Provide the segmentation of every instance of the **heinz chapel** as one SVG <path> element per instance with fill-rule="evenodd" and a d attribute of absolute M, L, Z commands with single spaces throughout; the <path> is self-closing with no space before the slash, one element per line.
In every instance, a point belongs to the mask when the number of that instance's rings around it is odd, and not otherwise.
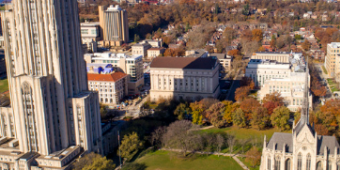
<path fill-rule="evenodd" d="M 292 133 L 274 133 L 274 134 L 267 144 L 265 136 L 260 168 L 262 170 L 340 170 L 340 159 L 339 144 L 334 136 L 324 136 L 318 135 L 313 126 L 309 125 L 309 107 L 307 98 L 308 94 L 308 87 L 306 83 L 305 88 L 305 93 L 304 106 L 301 110 L 301 117 L 297 124 L 293 124 Z"/>

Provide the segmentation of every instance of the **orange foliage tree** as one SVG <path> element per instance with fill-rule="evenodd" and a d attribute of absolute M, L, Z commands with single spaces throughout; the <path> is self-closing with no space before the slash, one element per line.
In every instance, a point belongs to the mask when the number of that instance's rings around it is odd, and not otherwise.
<path fill-rule="evenodd" d="M 261 42 L 263 38 L 263 33 L 261 29 L 253 29 L 252 32 L 252 40 L 259 42 Z"/>
<path fill-rule="evenodd" d="M 250 121 L 252 118 L 252 114 L 253 110 L 258 109 L 256 108 L 260 107 L 260 104 L 256 99 L 252 98 L 248 98 L 244 99 L 240 104 L 240 107 L 243 111 L 245 114 L 247 121 Z"/>
<path fill-rule="evenodd" d="M 245 87 L 240 87 L 236 89 L 235 94 L 235 100 L 240 101 L 241 101 L 248 97 L 250 90 L 248 86 L 243 86 Z"/>

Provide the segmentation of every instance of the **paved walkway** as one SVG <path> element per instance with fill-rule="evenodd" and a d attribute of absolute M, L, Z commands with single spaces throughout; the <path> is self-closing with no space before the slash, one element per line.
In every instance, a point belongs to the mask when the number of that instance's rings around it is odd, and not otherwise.
<path fill-rule="evenodd" d="M 238 159 L 238 157 L 245 157 L 245 155 L 239 154 L 232 154 L 224 153 L 214 152 L 210 152 L 194 151 L 189 151 L 187 152 L 198 154 L 202 154 L 215 155 L 231 157 L 245 170 L 249 170 L 249 169 L 243 162 Z M 173 149 L 161 148 L 160 150 L 170 151 L 175 152 L 182 152 L 182 150 L 180 149 Z"/>

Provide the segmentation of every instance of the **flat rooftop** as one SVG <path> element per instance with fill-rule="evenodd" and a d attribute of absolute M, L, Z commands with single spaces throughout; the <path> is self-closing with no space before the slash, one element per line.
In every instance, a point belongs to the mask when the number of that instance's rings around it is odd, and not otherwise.
<path fill-rule="evenodd" d="M 85 56 L 91 56 L 93 60 L 94 59 L 119 59 L 123 58 L 128 59 L 135 59 L 142 58 L 142 55 L 130 55 L 126 53 L 118 53 L 108 52 L 105 52 L 101 53 L 86 53 Z"/>
<path fill-rule="evenodd" d="M 90 27 L 99 26 L 100 23 L 98 22 L 84 22 L 80 24 L 82 28 L 83 27 Z"/>
<path fill-rule="evenodd" d="M 340 48 L 340 42 L 332 42 L 327 45 L 331 46 L 333 48 Z"/>

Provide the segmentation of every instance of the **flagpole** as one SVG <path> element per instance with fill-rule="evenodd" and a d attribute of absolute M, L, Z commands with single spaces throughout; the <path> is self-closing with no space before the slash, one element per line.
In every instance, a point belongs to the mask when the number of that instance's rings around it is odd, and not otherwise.
<path fill-rule="evenodd" d="M 119 130 L 118 132 L 118 141 L 119 149 L 118 147 L 119 152 L 119 156 L 120 168 L 122 168 L 121 160 L 120 147 L 120 139 Z"/>

